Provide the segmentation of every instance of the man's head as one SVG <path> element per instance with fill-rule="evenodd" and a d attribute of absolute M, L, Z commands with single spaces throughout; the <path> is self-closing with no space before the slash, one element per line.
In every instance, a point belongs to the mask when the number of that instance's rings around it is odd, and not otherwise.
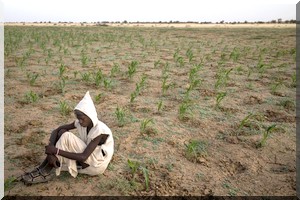
<path fill-rule="evenodd" d="M 84 127 L 92 127 L 93 125 L 93 123 L 91 119 L 86 115 L 82 112 L 78 110 L 77 111 L 75 108 L 74 113 L 76 117 L 79 121 L 79 124 Z"/>
<path fill-rule="evenodd" d="M 82 114 L 86 116 L 92 121 L 91 126 L 93 127 L 94 125 L 95 127 L 98 122 L 97 112 L 95 106 L 91 97 L 89 93 L 89 91 L 87 91 L 85 95 L 81 101 L 77 104 L 74 110 L 75 111 L 75 110 L 79 111 L 79 112 L 77 112 L 79 116 L 81 115 L 82 117 Z M 83 123 L 83 125 L 86 125 L 87 121 L 86 123 Z M 76 113 L 75 112 L 76 117 L 77 117 Z"/>

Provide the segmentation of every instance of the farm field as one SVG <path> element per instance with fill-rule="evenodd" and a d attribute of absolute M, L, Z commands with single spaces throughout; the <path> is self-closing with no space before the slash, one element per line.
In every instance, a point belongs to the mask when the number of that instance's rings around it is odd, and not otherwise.
<path fill-rule="evenodd" d="M 5 72 L 4 88 L 5 122 L 4 130 L 5 142 L 4 146 L 5 158 L 5 195 L 79 196 L 150 195 L 199 195 L 252 196 L 266 195 L 275 196 L 296 196 L 296 108 L 295 104 L 296 82 L 296 28 L 224 28 L 208 27 L 204 28 L 140 27 L 53 27 L 5 26 L 4 44 Z M 52 130 L 63 124 L 72 122 L 75 118 L 72 110 L 84 95 L 89 90 L 98 112 L 98 117 L 110 127 L 113 133 L 115 142 L 115 154 L 105 174 L 94 177 L 79 174 L 75 180 L 67 173 L 63 173 L 48 183 L 28 186 L 14 180 L 14 178 L 38 165 L 44 158 L 44 147 L 47 143 Z"/>

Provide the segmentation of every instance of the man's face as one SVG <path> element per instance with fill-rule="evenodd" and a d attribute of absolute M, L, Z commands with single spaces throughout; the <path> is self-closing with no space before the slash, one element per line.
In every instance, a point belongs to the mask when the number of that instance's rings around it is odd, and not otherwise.
<path fill-rule="evenodd" d="M 92 125 L 92 122 L 90 118 L 80 111 L 76 110 L 74 112 L 76 117 L 79 121 L 79 124 L 84 127 L 88 127 L 88 126 Z"/>

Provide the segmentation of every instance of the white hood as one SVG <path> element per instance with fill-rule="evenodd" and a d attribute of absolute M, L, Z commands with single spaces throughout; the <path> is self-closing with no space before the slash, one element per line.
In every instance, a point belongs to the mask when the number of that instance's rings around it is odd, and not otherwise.
<path fill-rule="evenodd" d="M 89 93 L 89 91 L 88 90 L 82 100 L 78 103 L 74 110 L 78 110 L 82 112 L 86 115 L 91 119 L 93 123 L 93 127 L 97 125 L 98 121 L 98 119 L 96 109 Z"/>

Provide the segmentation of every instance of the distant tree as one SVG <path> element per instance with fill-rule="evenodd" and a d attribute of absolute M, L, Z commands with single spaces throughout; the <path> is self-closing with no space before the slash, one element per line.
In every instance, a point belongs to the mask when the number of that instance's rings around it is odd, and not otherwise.
<path fill-rule="evenodd" d="M 282 19 L 280 17 L 277 21 L 278 23 L 282 23 Z"/>
<path fill-rule="evenodd" d="M 224 22 L 224 20 L 220 21 L 220 24 L 223 24 Z"/>
<path fill-rule="evenodd" d="M 126 23 L 124 24 L 128 23 L 127 20 L 124 20 L 123 23 Z"/>

